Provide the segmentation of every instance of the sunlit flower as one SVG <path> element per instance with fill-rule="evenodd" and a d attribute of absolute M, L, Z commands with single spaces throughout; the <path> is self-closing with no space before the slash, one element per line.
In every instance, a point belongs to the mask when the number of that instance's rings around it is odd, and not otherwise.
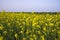
<path fill-rule="evenodd" d="M 46 31 L 47 31 L 46 27 L 44 27 L 43 30 Z"/>
<path fill-rule="evenodd" d="M 40 33 L 42 32 L 38 31 L 37 30 L 38 34 L 42 34 Z"/>
<path fill-rule="evenodd" d="M 3 34 L 7 34 L 7 31 L 4 31 Z"/>
<path fill-rule="evenodd" d="M 35 40 L 32 38 L 30 38 L 30 40 Z"/>
<path fill-rule="evenodd" d="M 15 34 L 15 38 L 18 38 L 18 34 L 16 32 Z"/>
<path fill-rule="evenodd" d="M 26 33 L 27 34 L 31 31 L 27 30 Z"/>
<path fill-rule="evenodd" d="M 6 24 L 9 26 L 12 24 L 10 23 Z"/>
<path fill-rule="evenodd" d="M 26 38 L 23 38 L 23 40 L 26 40 Z"/>
<path fill-rule="evenodd" d="M 33 37 L 36 37 L 35 33 L 34 35 L 33 33 Z"/>
<path fill-rule="evenodd" d="M 18 19 L 16 22 L 17 23 L 19 23 Z"/>
<path fill-rule="evenodd" d="M 23 31 L 18 32 L 22 34 L 23 34 Z"/>
<path fill-rule="evenodd" d="M 44 39 L 44 35 L 41 36 L 42 40 L 46 40 Z"/>
<path fill-rule="evenodd" d="M 55 32 L 56 30 L 57 29 L 53 29 L 52 32 Z"/>
<path fill-rule="evenodd" d="M 3 36 L 0 36 L 0 40 L 3 40 Z"/>
<path fill-rule="evenodd" d="M 60 34 L 60 30 L 56 33 L 58 33 L 59 36 Z"/>
<path fill-rule="evenodd" d="M 39 25 L 36 26 L 39 28 L 41 28 L 41 26 Z"/>
<path fill-rule="evenodd" d="M 0 24 L 0 30 L 4 30 L 2 29 L 4 28 L 2 24 Z"/>
<path fill-rule="evenodd" d="M 49 26 L 53 27 L 51 26 L 55 25 L 53 23 L 49 23 Z"/>

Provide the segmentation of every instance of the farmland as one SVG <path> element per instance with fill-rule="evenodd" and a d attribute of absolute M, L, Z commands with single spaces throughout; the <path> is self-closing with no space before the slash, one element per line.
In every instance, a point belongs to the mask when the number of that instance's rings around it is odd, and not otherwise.
<path fill-rule="evenodd" d="M 41 12 L 43 13 L 39 13 L 31 12 L 33 13 L 29 12 L 30 13 L 26 12 L 27 13 L 23 12 L 0 12 L 0 40 L 60 40 L 60 13 L 47 13 L 43 12 L 45 13 Z"/>

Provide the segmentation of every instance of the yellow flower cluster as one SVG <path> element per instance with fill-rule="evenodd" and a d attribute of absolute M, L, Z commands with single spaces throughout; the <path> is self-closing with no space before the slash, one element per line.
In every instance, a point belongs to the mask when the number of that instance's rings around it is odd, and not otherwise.
<path fill-rule="evenodd" d="M 3 26 L 4 25 L 0 24 L 0 30 L 3 30 Z"/>
<path fill-rule="evenodd" d="M 0 40 L 60 40 L 60 14 L 58 13 L 51 13 L 53 14 L 45 13 L 38 13 L 32 12 L 33 13 L 26 12 L 28 13 L 24 12 L 7 12 L 9 13 L 5 12 L 1 13 L 0 11 Z"/>
<path fill-rule="evenodd" d="M 0 36 L 0 40 L 3 40 L 3 36 Z"/>

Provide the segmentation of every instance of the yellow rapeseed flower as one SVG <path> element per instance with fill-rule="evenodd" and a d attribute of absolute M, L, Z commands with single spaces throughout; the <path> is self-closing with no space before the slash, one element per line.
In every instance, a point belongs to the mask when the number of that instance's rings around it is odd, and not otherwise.
<path fill-rule="evenodd" d="M 47 18 L 47 21 L 51 21 L 52 19 L 53 18 L 49 18 L 48 20 Z"/>
<path fill-rule="evenodd" d="M 39 25 L 37 25 L 37 28 L 41 28 L 41 26 Z"/>
<path fill-rule="evenodd" d="M 21 22 L 23 23 L 24 26 L 25 24 L 25 22 Z"/>
<path fill-rule="evenodd" d="M 38 34 L 42 33 L 39 31 L 38 31 L 37 30 Z"/>
<path fill-rule="evenodd" d="M 51 26 L 55 25 L 53 23 L 49 23 L 49 26 L 53 27 Z"/>
<path fill-rule="evenodd" d="M 43 30 L 46 31 L 47 31 L 46 27 L 44 27 Z"/>
<path fill-rule="evenodd" d="M 0 36 L 0 40 L 3 40 L 3 36 Z"/>
<path fill-rule="evenodd" d="M 16 22 L 17 23 L 19 23 L 18 19 Z"/>
<path fill-rule="evenodd" d="M 30 40 L 35 40 L 32 38 L 30 38 Z"/>
<path fill-rule="evenodd" d="M 23 34 L 23 31 L 18 32 L 22 34 Z"/>
<path fill-rule="evenodd" d="M 27 30 L 26 33 L 27 35 L 29 32 L 29 30 Z"/>
<path fill-rule="evenodd" d="M 57 33 L 60 35 L 60 29 Z"/>
<path fill-rule="evenodd" d="M 9 27 L 11 23 L 8 23 L 8 25 Z"/>
<path fill-rule="evenodd" d="M 15 34 L 15 38 L 18 38 L 18 34 L 16 32 Z"/>
<path fill-rule="evenodd" d="M 2 29 L 4 28 L 2 24 L 0 24 L 0 30 L 4 30 Z"/>
<path fill-rule="evenodd" d="M 23 31 L 19 32 L 22 33 L 23 33 Z"/>
<path fill-rule="evenodd" d="M 41 36 L 42 40 L 46 40 L 44 39 L 44 35 Z"/>
<path fill-rule="evenodd" d="M 7 31 L 4 31 L 3 34 L 7 34 Z"/>
<path fill-rule="evenodd" d="M 49 24 L 45 23 L 46 26 L 49 26 L 47 25 Z"/>
<path fill-rule="evenodd" d="M 33 37 L 36 37 L 35 33 L 34 35 L 33 33 Z"/>
<path fill-rule="evenodd" d="M 56 31 L 56 29 L 53 29 L 52 32 Z"/>
<path fill-rule="evenodd" d="M 18 24 L 21 25 L 21 23 Z"/>
<path fill-rule="evenodd" d="M 33 23 L 32 26 L 36 26 L 37 24 L 38 23 Z"/>
<path fill-rule="evenodd" d="M 26 38 L 23 38 L 23 40 L 26 40 Z"/>

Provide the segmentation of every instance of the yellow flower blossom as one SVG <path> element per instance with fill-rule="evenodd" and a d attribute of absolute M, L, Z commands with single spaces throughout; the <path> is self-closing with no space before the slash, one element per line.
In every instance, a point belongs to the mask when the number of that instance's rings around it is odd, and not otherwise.
<path fill-rule="evenodd" d="M 26 40 L 26 38 L 23 38 L 23 40 Z"/>
<path fill-rule="evenodd" d="M 32 26 L 36 26 L 37 24 L 38 23 L 33 23 Z"/>
<path fill-rule="evenodd" d="M 49 23 L 49 26 L 53 27 L 51 26 L 55 25 L 53 23 Z"/>
<path fill-rule="evenodd" d="M 53 18 L 48 18 L 47 21 L 51 21 L 52 19 Z"/>
<path fill-rule="evenodd" d="M 44 27 L 43 30 L 46 31 L 47 31 L 46 27 Z"/>
<path fill-rule="evenodd" d="M 42 33 L 39 31 L 38 31 L 37 30 L 38 34 Z"/>
<path fill-rule="evenodd" d="M 56 29 L 53 29 L 52 32 L 56 31 Z"/>
<path fill-rule="evenodd" d="M 46 26 L 49 26 L 47 25 L 49 24 L 45 23 Z"/>
<path fill-rule="evenodd" d="M 36 26 L 39 28 L 41 28 L 41 26 L 39 25 Z"/>
<path fill-rule="evenodd" d="M 23 34 L 23 31 L 18 32 L 22 34 Z"/>
<path fill-rule="evenodd" d="M 33 37 L 36 37 L 35 33 L 34 35 L 33 33 Z"/>
<path fill-rule="evenodd" d="M 7 34 L 7 31 L 2 32 L 5 34 Z"/>
<path fill-rule="evenodd" d="M 17 23 L 19 23 L 18 19 L 16 22 Z"/>
<path fill-rule="evenodd" d="M 8 23 L 8 25 L 9 27 L 11 23 Z"/>
<path fill-rule="evenodd" d="M 46 40 L 44 39 L 44 35 L 41 36 L 42 40 Z"/>
<path fill-rule="evenodd" d="M 4 28 L 2 24 L 0 24 L 0 30 L 4 30 L 2 29 Z"/>
<path fill-rule="evenodd" d="M 27 34 L 31 31 L 27 30 L 26 33 Z"/>
<path fill-rule="evenodd" d="M 60 30 L 56 33 L 58 33 L 59 36 L 60 34 Z"/>
<path fill-rule="evenodd" d="M 32 38 L 30 38 L 30 40 L 35 40 Z"/>
<path fill-rule="evenodd" d="M 15 38 L 18 38 L 18 34 L 16 32 L 15 34 Z"/>
<path fill-rule="evenodd" d="M 25 22 L 21 22 L 23 23 L 24 26 L 25 24 Z"/>
<path fill-rule="evenodd" d="M 3 40 L 3 36 L 0 36 L 0 40 Z"/>

